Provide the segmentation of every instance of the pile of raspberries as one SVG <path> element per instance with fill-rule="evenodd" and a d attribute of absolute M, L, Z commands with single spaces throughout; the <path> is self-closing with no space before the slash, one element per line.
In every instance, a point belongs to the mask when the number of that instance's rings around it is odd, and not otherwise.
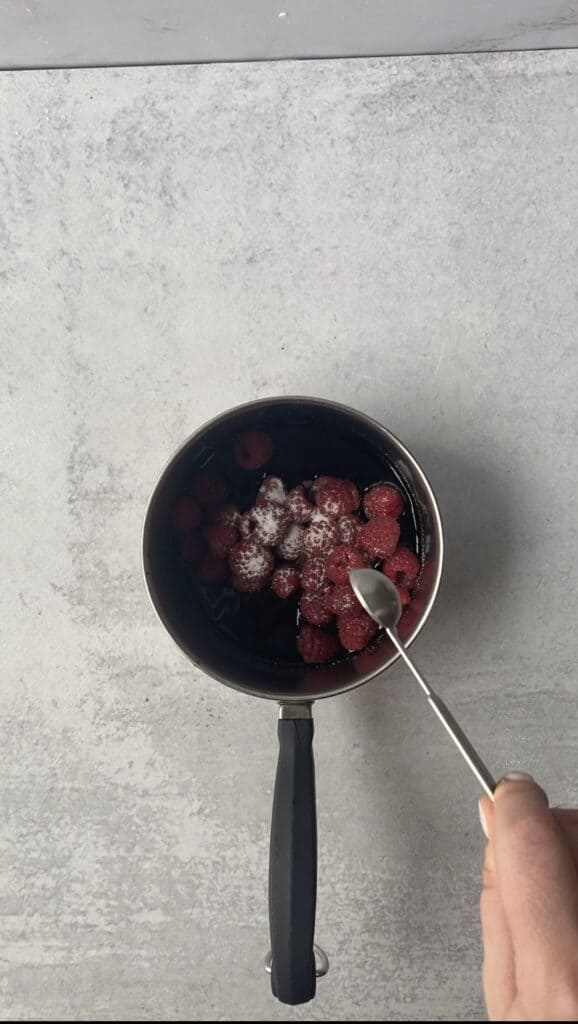
<path fill-rule="evenodd" d="M 192 496 L 180 497 L 173 510 L 172 525 L 182 538 L 182 558 L 197 563 L 198 578 L 206 584 L 228 585 L 246 594 L 269 588 L 281 601 L 298 594 L 299 600 L 296 646 L 305 663 L 323 663 L 334 659 L 343 651 L 361 651 L 372 639 L 379 628 L 358 602 L 349 583 L 350 570 L 369 566 L 381 569 L 396 584 L 403 607 L 408 606 L 422 565 L 414 551 L 399 545 L 400 529 L 398 520 L 404 511 L 404 499 L 396 487 L 378 482 L 361 494 L 353 481 L 323 475 L 288 490 L 281 477 L 270 475 L 263 478 L 251 508 L 243 510 L 227 502 L 229 491 L 226 479 L 205 472 L 195 479 Z M 272 440 L 264 433 L 250 431 L 238 436 L 235 447 L 236 462 L 246 470 L 258 470 L 272 457 Z"/>

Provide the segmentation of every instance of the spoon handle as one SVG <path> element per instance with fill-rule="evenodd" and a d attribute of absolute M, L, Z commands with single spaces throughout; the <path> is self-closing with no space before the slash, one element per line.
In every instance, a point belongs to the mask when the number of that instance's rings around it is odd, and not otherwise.
<path fill-rule="evenodd" d="M 458 749 L 476 777 L 487 795 L 493 799 L 496 783 L 491 773 L 441 698 L 432 691 L 428 697 L 428 702 L 442 723 Z"/>
<path fill-rule="evenodd" d="M 420 685 L 426 696 L 429 704 L 434 711 L 479 782 L 486 794 L 492 798 L 496 787 L 496 783 L 491 773 L 445 704 L 423 677 L 408 654 L 395 629 L 386 628 L 387 633 L 402 658 Z"/>

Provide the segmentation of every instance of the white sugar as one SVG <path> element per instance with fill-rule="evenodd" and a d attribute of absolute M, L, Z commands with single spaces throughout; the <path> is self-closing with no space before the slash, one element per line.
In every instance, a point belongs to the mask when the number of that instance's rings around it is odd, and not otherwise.
<path fill-rule="evenodd" d="M 285 503 L 287 495 L 285 485 L 283 481 L 280 477 L 272 476 L 268 476 L 263 481 L 258 492 L 258 498 L 266 500 L 281 505 Z"/>
<path fill-rule="evenodd" d="M 277 548 L 277 552 L 281 557 L 290 561 L 298 558 L 302 551 L 303 543 L 303 528 L 297 524 L 293 523 L 289 527 Z"/>

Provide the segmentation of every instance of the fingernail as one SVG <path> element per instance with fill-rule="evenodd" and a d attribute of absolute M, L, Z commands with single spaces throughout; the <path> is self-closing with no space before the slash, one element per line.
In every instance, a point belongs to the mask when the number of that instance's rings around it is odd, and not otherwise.
<path fill-rule="evenodd" d="M 533 777 L 529 774 L 521 771 L 510 771 L 504 775 L 500 781 L 513 781 L 532 782 L 534 781 Z"/>
<path fill-rule="evenodd" d="M 478 808 L 480 823 L 486 837 L 489 838 L 489 835 L 486 818 L 484 811 L 482 807 L 481 800 L 478 803 Z"/>

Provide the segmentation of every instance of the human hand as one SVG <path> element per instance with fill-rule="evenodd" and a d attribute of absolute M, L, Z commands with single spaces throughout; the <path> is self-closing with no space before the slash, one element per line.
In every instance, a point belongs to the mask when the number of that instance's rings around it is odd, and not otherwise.
<path fill-rule="evenodd" d="M 488 838 L 485 854 L 481 911 L 484 951 L 484 992 L 490 1021 L 578 1021 L 578 810 L 549 810 L 547 796 L 530 777 L 513 771 L 497 787 L 493 801 L 487 797 L 480 799 L 480 817 Z"/>

